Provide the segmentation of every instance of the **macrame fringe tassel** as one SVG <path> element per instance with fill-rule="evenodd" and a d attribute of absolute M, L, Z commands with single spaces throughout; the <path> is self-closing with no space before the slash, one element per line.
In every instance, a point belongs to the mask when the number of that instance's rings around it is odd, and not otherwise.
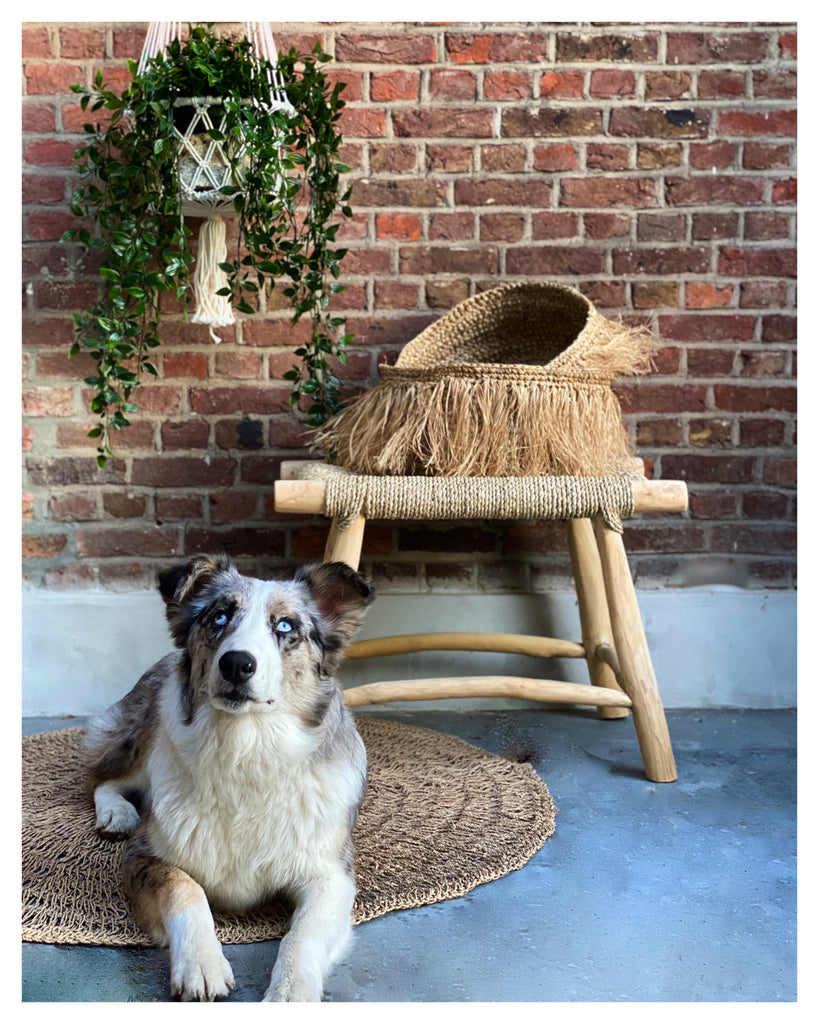
<path fill-rule="evenodd" d="M 361 395 L 317 434 L 317 443 L 337 465 L 352 472 L 377 475 L 524 476 L 547 474 L 591 476 L 619 473 L 629 468 L 632 449 L 622 422 L 619 402 L 608 384 L 555 383 L 550 385 L 500 385 L 495 381 L 479 381 L 450 377 L 436 382 L 392 384 L 384 382 Z"/>
<path fill-rule="evenodd" d="M 218 264 L 225 262 L 227 257 L 225 221 L 218 214 L 203 222 L 199 235 L 199 250 L 193 278 L 194 293 L 196 301 L 196 310 L 191 319 L 193 323 L 209 324 L 211 338 L 218 344 L 221 340 L 212 328 L 228 326 L 236 322 L 232 307 L 227 296 L 215 294 L 228 285 L 227 276 Z"/>

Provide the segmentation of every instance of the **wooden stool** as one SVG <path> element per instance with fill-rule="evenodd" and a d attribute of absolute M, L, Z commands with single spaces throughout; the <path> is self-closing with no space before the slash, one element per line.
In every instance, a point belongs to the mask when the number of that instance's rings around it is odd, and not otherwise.
<path fill-rule="evenodd" d="M 540 657 L 579 657 L 587 661 L 591 685 L 507 676 L 494 676 L 401 680 L 366 684 L 345 690 L 345 701 L 352 707 L 391 701 L 441 699 L 457 697 L 500 697 L 597 706 L 600 718 L 622 718 L 631 709 L 647 778 L 655 782 L 672 782 L 677 776 L 673 751 L 621 534 L 605 525 L 600 514 L 566 519 L 570 556 L 578 600 L 582 638 L 580 643 L 552 638 L 471 632 L 403 635 L 360 641 L 350 646 L 347 657 L 354 659 L 430 650 L 458 650 L 524 654 Z M 319 479 L 298 479 L 304 462 L 285 462 L 275 488 L 275 509 L 281 512 L 327 514 L 327 482 Z M 687 508 L 687 486 L 681 481 L 650 481 L 639 475 L 630 482 L 634 512 L 683 511 Z M 340 561 L 358 569 L 366 517 L 360 513 L 344 520 L 337 515 L 333 518 L 323 560 Z M 401 515 L 378 512 L 369 518 L 406 518 Z M 453 518 L 442 512 L 439 518 Z"/>

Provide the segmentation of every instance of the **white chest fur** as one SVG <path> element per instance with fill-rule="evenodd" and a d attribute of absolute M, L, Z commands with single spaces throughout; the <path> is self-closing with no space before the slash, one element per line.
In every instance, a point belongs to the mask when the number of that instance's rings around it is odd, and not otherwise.
<path fill-rule="evenodd" d="M 210 710 L 205 707 L 190 726 L 173 725 L 159 730 L 148 764 L 151 794 L 150 838 L 156 854 L 186 871 L 202 885 L 213 905 L 244 910 L 278 890 L 291 891 L 322 871 L 322 864 L 337 857 L 347 836 L 350 807 L 355 805 L 359 781 L 354 767 L 309 756 L 316 741 L 290 719 L 272 715 L 221 716 L 217 728 Z"/>

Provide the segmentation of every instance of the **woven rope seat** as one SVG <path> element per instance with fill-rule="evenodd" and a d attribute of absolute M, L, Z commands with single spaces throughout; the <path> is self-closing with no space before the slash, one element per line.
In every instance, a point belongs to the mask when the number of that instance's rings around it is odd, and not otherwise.
<path fill-rule="evenodd" d="M 327 464 L 307 464 L 300 477 L 326 482 L 325 509 L 327 515 L 336 519 L 341 530 L 349 528 L 357 517 L 394 520 L 525 519 L 567 520 L 601 515 L 609 528 L 622 532 L 622 519 L 633 515 L 634 501 L 631 477 L 626 475 L 599 477 L 538 476 L 532 477 L 462 477 L 384 476 L 354 474 Z"/>

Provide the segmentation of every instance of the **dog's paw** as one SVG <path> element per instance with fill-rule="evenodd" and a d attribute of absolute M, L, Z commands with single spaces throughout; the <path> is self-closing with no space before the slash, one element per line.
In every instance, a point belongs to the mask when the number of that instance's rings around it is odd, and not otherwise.
<path fill-rule="evenodd" d="M 125 800 L 99 808 L 96 821 L 96 829 L 103 838 L 117 840 L 125 838 L 131 834 L 140 822 L 140 817 L 135 807 Z"/>
<path fill-rule="evenodd" d="M 320 1002 L 322 997 L 321 988 L 301 977 L 284 977 L 271 983 L 261 1001 L 266 1002 Z"/>
<path fill-rule="evenodd" d="M 171 981 L 171 992 L 174 997 L 184 1001 L 212 1001 L 227 997 L 234 986 L 234 978 L 231 966 L 217 945 L 215 949 L 202 953 L 196 958 L 185 958 L 172 966 Z"/>

